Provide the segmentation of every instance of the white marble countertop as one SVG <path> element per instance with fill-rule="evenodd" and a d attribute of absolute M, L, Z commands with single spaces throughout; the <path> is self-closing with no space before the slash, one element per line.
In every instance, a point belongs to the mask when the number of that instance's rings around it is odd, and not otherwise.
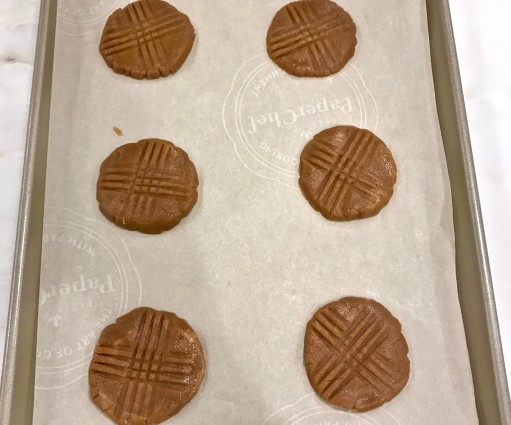
<path fill-rule="evenodd" d="M 511 311 L 508 307 L 511 303 L 511 269 L 506 248 L 511 245 L 511 222 L 507 219 L 511 208 L 511 173 L 507 164 L 511 155 L 511 145 L 508 141 L 511 130 L 511 121 L 508 116 L 511 109 L 511 81 L 508 77 L 508 70 L 511 65 L 511 52 L 506 43 L 511 37 L 511 26 L 507 24 L 511 9 L 508 0 L 494 0 L 485 3 L 477 0 L 450 0 L 473 147 L 498 311 L 506 362 L 511 372 Z M 2 357 L 8 306 L 19 197 L 33 66 L 39 6 L 39 0 L 3 0 L 0 4 L 0 135 L 0 200 L 0 235 L 0 341 L 0 358 Z"/>

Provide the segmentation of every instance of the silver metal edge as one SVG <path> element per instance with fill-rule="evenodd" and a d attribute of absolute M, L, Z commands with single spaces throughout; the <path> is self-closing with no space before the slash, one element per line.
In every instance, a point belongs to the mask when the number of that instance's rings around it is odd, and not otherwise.
<path fill-rule="evenodd" d="M 498 402 L 501 416 L 507 423 L 511 425 L 511 404 L 500 334 L 487 248 L 475 170 L 463 91 L 451 18 L 449 0 L 442 0 L 441 17 L 446 33 L 446 46 L 450 57 L 449 64 L 449 72 L 451 83 L 453 84 L 454 102 L 457 114 L 460 119 L 457 122 L 459 133 L 461 137 L 460 144 L 465 165 L 464 171 L 470 205 L 472 225 L 476 232 L 478 257 L 481 268 L 481 274 L 480 279 L 483 284 L 484 303 L 486 317 L 489 327 L 491 341 L 490 348 L 495 371 L 495 380 L 497 384 Z"/>
<path fill-rule="evenodd" d="M 35 161 L 41 99 L 43 88 L 43 77 L 44 59 L 46 55 L 49 24 L 50 0 L 41 0 L 34 67 L 31 94 L 31 102 L 27 130 L 27 134 L 19 210 L 11 288 L 5 346 L 2 377 L 0 387 L 0 423 L 6 425 L 10 422 L 12 402 L 12 393 L 15 377 L 16 356 L 18 338 L 20 306 L 26 257 L 25 252 L 29 242 L 28 233 L 33 196 L 32 189 L 35 176 Z"/>

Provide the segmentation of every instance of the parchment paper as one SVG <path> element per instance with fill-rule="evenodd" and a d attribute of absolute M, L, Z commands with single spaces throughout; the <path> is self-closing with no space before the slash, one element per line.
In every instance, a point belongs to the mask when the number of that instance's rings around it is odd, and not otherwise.
<path fill-rule="evenodd" d="M 120 3 L 114 0 L 60 0 L 53 83 L 39 323 L 34 423 L 58 425 L 111 423 L 88 398 L 87 372 L 93 348 L 102 328 L 135 306 L 145 305 L 174 312 L 187 320 L 201 337 L 207 357 L 207 375 L 198 394 L 170 424 L 328 425 L 477 424 L 471 376 L 456 287 L 451 195 L 435 105 L 424 0 L 343 0 L 340 4 L 351 14 L 357 26 L 358 47 L 347 68 L 327 79 L 299 79 L 283 73 L 268 59 L 265 50 L 266 31 L 275 13 L 287 0 L 247 1 L 232 0 L 204 1 L 173 0 L 173 4 L 190 17 L 198 36 L 188 60 L 176 75 L 153 81 L 137 81 L 111 72 L 97 51 L 106 16 Z M 303 366 L 303 341 L 306 322 L 318 307 L 347 295 L 371 297 L 384 304 L 401 321 L 410 349 L 411 371 L 409 383 L 398 397 L 380 409 L 361 415 L 346 413 L 326 405 L 313 394 Z M 95 199 L 95 186 L 100 163 L 116 146 L 148 137 L 167 138 L 186 150 L 195 164 L 200 178 L 199 202 L 188 217 L 173 230 L 154 237 L 116 228 L 100 214 Z M 318 131 L 335 124 L 352 124 L 373 130 L 392 149 L 399 171 L 395 194 L 386 208 L 374 218 L 344 223 L 329 222 L 311 208 L 297 187 L 297 160 L 305 143 Z M 116 136 L 112 126 L 120 127 L 124 135 Z"/>

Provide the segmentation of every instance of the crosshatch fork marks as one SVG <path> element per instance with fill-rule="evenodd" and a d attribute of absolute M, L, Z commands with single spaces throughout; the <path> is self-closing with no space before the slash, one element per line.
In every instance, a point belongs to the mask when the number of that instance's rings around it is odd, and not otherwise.
<path fill-rule="evenodd" d="M 349 189 L 353 189 L 357 190 L 363 194 L 363 196 L 374 202 L 379 199 L 372 191 L 360 189 L 360 184 L 358 177 L 362 169 L 367 167 L 378 146 L 376 140 L 370 134 L 360 142 L 360 146 L 355 153 L 353 157 L 348 159 L 344 168 L 336 171 L 337 178 L 334 184 L 332 184 L 332 189 L 326 200 L 326 207 L 329 208 L 330 212 L 334 209 L 342 202 L 343 198 Z"/>
<path fill-rule="evenodd" d="M 125 194 L 124 206 L 119 215 L 119 219 L 129 220 L 132 215 L 139 213 L 143 216 L 150 216 L 154 202 L 154 198 L 169 199 L 177 198 L 186 200 L 192 197 L 192 188 L 185 182 L 182 174 L 174 174 L 164 171 L 172 166 L 171 157 L 175 150 L 169 143 L 163 143 L 153 140 L 145 141 L 136 163 L 132 165 L 121 165 L 107 166 L 100 177 L 99 189 Z"/>
<path fill-rule="evenodd" d="M 348 327 L 344 329 L 342 336 L 336 343 L 335 347 L 340 346 L 345 347 L 349 342 L 358 332 L 360 328 L 364 326 L 370 318 L 370 311 L 366 310 L 362 310 L 357 316 L 349 325 Z M 318 328 L 318 325 L 322 325 L 320 321 L 316 321 L 310 326 L 316 333 L 327 345 L 329 341 Z M 319 374 L 327 365 L 321 360 L 316 367 L 313 372 L 315 374 Z M 321 383 L 322 379 L 320 376 L 319 382 Z"/>
<path fill-rule="evenodd" d="M 284 70 L 293 75 L 300 77 L 324 77 L 340 71 L 343 67 L 354 54 L 357 42 L 356 37 L 356 28 L 349 14 L 339 6 L 330 0 L 304 0 L 289 3 L 277 12 L 268 31 L 267 40 L 267 50 L 271 59 Z"/>
<path fill-rule="evenodd" d="M 326 173 L 316 193 L 319 202 L 323 203 L 331 213 L 341 202 L 349 189 L 356 190 L 371 201 L 375 202 L 379 198 L 375 195 L 381 187 L 374 183 L 362 173 L 368 167 L 378 147 L 378 143 L 372 133 L 354 129 L 339 152 L 328 152 L 330 156 L 327 161 L 324 156 L 325 144 L 318 140 L 313 140 L 306 159 L 309 163 L 322 169 Z"/>
<path fill-rule="evenodd" d="M 321 391 L 325 392 L 336 382 L 337 382 L 354 368 L 353 359 L 356 359 L 358 354 L 368 345 L 375 331 L 379 332 L 381 329 L 376 320 L 371 314 L 367 314 L 353 326 L 350 328 L 351 332 L 338 336 L 332 333 L 332 329 L 318 316 L 316 322 L 311 328 L 333 349 L 331 358 L 323 368 L 323 372 L 317 375 L 316 381 Z M 357 361 L 363 362 L 363 357 Z"/>
<path fill-rule="evenodd" d="M 301 154 L 299 172 L 300 176 L 299 183 L 303 194 L 314 208 L 322 213 L 327 219 L 336 220 L 349 220 L 367 217 L 377 214 L 388 202 L 392 195 L 397 178 L 397 172 L 395 163 L 391 153 L 382 140 L 368 130 L 350 126 L 338 126 L 324 130 L 318 134 L 306 145 Z"/>
<path fill-rule="evenodd" d="M 164 0 L 137 0 L 120 9 L 116 10 L 108 19 L 105 25 L 100 43 L 100 51 L 107 64 L 116 72 L 138 79 L 165 77 L 177 71 L 182 65 L 191 51 L 195 38 L 195 31 L 188 17 Z"/>
<path fill-rule="evenodd" d="M 334 322 L 328 322 L 326 311 L 316 317 L 320 326 L 312 327 L 322 338 L 332 350 L 330 357 L 336 359 L 332 363 L 337 365 L 318 377 L 317 382 L 326 394 L 330 387 L 338 389 L 331 391 L 330 399 L 356 375 L 365 372 L 370 372 L 369 384 L 376 389 L 381 385 L 388 387 L 387 383 L 374 374 L 374 368 L 370 358 L 371 353 L 386 340 L 386 332 L 377 319 L 368 314 L 355 328 L 355 332 L 346 336 Z M 373 374 L 376 378 L 373 382 Z"/>
<path fill-rule="evenodd" d="M 189 375 L 192 371 L 193 360 L 187 356 L 181 359 L 176 357 L 168 356 L 163 357 L 163 346 L 169 326 L 169 321 L 161 316 L 162 323 L 159 327 L 161 335 L 158 339 L 159 343 L 153 352 L 153 356 L 147 360 L 136 358 L 134 365 L 134 369 L 140 369 L 146 371 L 148 376 L 152 376 L 161 370 L 162 374 L 170 376 L 170 374 L 181 375 Z M 111 373 L 115 377 L 119 376 L 133 378 L 133 369 L 130 373 L 130 361 L 132 358 L 133 349 L 129 348 L 122 348 L 121 346 L 107 345 L 101 342 L 96 348 L 94 357 L 93 370 L 107 374 Z"/>
<path fill-rule="evenodd" d="M 138 50 L 145 67 L 155 66 L 159 64 L 165 54 L 164 47 L 162 43 L 163 38 L 174 33 L 181 31 L 186 24 L 186 20 L 177 10 L 166 8 L 159 11 L 154 15 L 151 9 L 150 4 L 147 0 L 140 0 L 140 1 L 128 4 L 122 12 L 129 26 L 122 26 L 118 31 L 107 32 L 102 40 L 102 46 L 106 55 L 115 55 L 128 50 Z M 118 16 L 118 23 L 122 21 Z"/>
<path fill-rule="evenodd" d="M 139 171 L 143 168 L 146 169 L 149 162 L 150 155 L 146 155 L 150 145 L 154 146 L 155 142 L 151 143 L 151 140 L 147 140 L 143 145 L 141 152 L 138 158 L 135 172 L 130 180 L 130 184 L 129 188 L 127 192 L 127 196 L 120 214 L 121 219 L 125 219 L 127 216 L 131 216 L 131 214 L 134 208 L 133 204 L 136 198 L 135 190 L 136 186 L 136 177 L 143 178 L 146 172 L 142 173 Z"/>
<path fill-rule="evenodd" d="M 122 388 L 116 401 L 115 406 L 115 414 L 118 418 L 122 414 L 123 408 L 124 403 L 128 396 L 128 390 L 131 383 L 130 379 L 125 379 L 123 383 Z M 147 317 L 151 312 L 145 312 L 141 318 L 138 327 L 137 334 L 135 338 L 134 349 L 138 350 L 143 334 L 144 329 Z M 129 370 L 133 369 L 136 358 L 132 355 L 128 369 Z"/>
<path fill-rule="evenodd" d="M 118 424 L 127 425 L 134 423 L 161 423 L 174 415 L 196 395 L 204 376 L 205 360 L 203 351 L 198 337 L 188 323 L 174 314 L 145 307 L 141 307 L 130 312 L 120 318 L 102 332 L 97 343 L 89 371 L 89 383 L 92 400 Z"/>
<path fill-rule="evenodd" d="M 169 340 L 169 330 L 172 325 L 169 320 L 161 312 L 145 312 L 141 318 L 137 327 L 137 333 L 132 347 L 123 346 L 119 347 L 109 344 L 99 343 L 96 349 L 91 369 L 106 378 L 122 381 L 122 387 L 115 405 L 115 415 L 127 417 L 132 414 L 143 414 L 144 407 L 148 402 L 153 387 L 157 387 L 167 390 L 179 390 L 188 386 L 188 378 L 193 372 L 193 360 L 188 356 L 182 359 L 172 358 L 172 350 L 169 356 L 163 356 L 166 346 L 172 346 L 173 342 Z"/>
<path fill-rule="evenodd" d="M 349 171 L 349 167 L 356 159 L 362 145 L 362 143 L 358 143 L 363 134 L 355 130 L 354 130 L 346 141 L 335 162 L 323 179 L 321 184 L 317 191 L 318 199 L 320 200 L 325 197 L 329 196 L 334 184 L 339 178 L 344 179 L 349 175 L 346 171 Z M 352 155 L 353 149 L 356 152 Z"/>
<path fill-rule="evenodd" d="M 330 325 L 325 326 L 335 339 L 333 341 L 336 346 L 341 342 L 344 335 L 348 332 L 351 325 L 338 311 L 332 308 L 322 312 L 322 315 L 326 321 L 330 323 Z M 376 362 L 376 366 L 380 368 L 383 375 L 388 379 L 393 380 L 392 376 L 392 372 L 388 365 L 383 364 L 384 357 L 380 356 L 376 350 L 373 357 L 366 358 L 366 362 L 369 366 Z"/>
<path fill-rule="evenodd" d="M 329 61 L 333 63 L 335 56 L 339 54 L 331 46 L 327 46 L 324 41 L 329 37 L 331 32 L 341 30 L 346 25 L 341 18 L 336 14 L 326 14 L 322 16 L 316 16 L 310 5 L 297 3 L 287 5 L 286 10 L 293 24 L 292 28 L 286 30 L 284 34 L 277 33 L 273 36 L 269 38 L 270 46 L 270 51 L 275 58 L 280 58 L 290 55 L 299 50 L 303 49 L 307 49 L 309 54 L 309 59 L 312 65 L 317 66 L 323 64 L 329 67 Z"/>
<path fill-rule="evenodd" d="M 319 309 L 308 323 L 305 340 L 305 365 L 308 377 L 316 393 L 321 397 L 336 406 L 363 412 L 379 406 L 395 397 L 402 389 L 408 380 L 409 372 L 408 347 L 401 331 L 401 325 L 385 307 L 375 301 L 363 298 L 348 297 L 333 302 Z"/>
<path fill-rule="evenodd" d="M 128 143 L 117 148 L 102 163 L 97 183 L 97 198 L 101 212 L 111 221 L 120 227 L 152 234 L 168 230 L 177 225 L 193 209 L 198 197 L 198 177 L 195 167 L 186 152 L 168 141 L 160 139 L 144 139 L 134 143 Z"/>
<path fill-rule="evenodd" d="M 119 46 L 119 43 L 124 43 L 128 41 L 136 41 L 138 36 L 142 37 L 142 41 L 148 39 L 154 39 L 160 32 L 165 31 L 169 28 L 175 28 L 175 24 L 182 24 L 185 20 L 176 13 L 165 10 L 154 16 L 150 13 L 148 18 L 140 19 L 133 10 L 130 15 L 131 19 L 131 27 L 123 28 L 119 30 L 106 33 L 102 40 L 103 47 L 107 49 Z M 130 3 L 126 9 L 132 10 Z"/>
<path fill-rule="evenodd" d="M 324 42 L 329 36 L 332 31 L 338 31 L 342 25 L 342 20 L 336 15 L 337 19 L 330 21 L 323 20 L 323 25 L 319 25 L 316 27 L 306 26 L 307 22 L 315 22 L 320 18 L 315 16 L 313 11 L 304 4 L 302 9 L 302 4 L 290 4 L 288 10 L 295 24 L 300 27 L 306 40 L 296 43 L 296 49 L 288 50 L 287 54 L 291 54 L 302 47 L 304 41 L 311 55 L 312 62 L 319 66 L 323 63 L 327 70 L 331 68 L 330 62 L 335 61 L 335 54 L 328 48 Z M 309 9 L 309 14 L 307 14 L 306 9 Z M 280 52 L 277 57 L 281 56 Z"/>

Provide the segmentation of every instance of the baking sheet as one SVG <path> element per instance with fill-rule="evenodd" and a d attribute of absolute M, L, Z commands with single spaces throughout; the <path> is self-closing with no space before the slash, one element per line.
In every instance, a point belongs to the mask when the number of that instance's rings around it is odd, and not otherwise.
<path fill-rule="evenodd" d="M 105 1 L 83 13 L 71 13 L 75 3 L 68 0 L 59 4 L 49 148 L 38 343 L 34 424 L 110 423 L 88 400 L 86 372 L 98 331 L 118 315 L 139 304 L 170 310 L 187 319 L 202 338 L 208 359 L 208 374 L 198 395 L 172 422 L 190 424 L 208 422 L 260 424 L 345 422 L 382 424 L 417 423 L 477 423 L 468 359 L 456 291 L 450 192 L 436 113 L 429 60 L 425 5 L 421 1 L 406 5 L 389 0 L 370 7 L 350 0 L 342 3 L 357 23 L 359 42 L 356 55 L 345 70 L 331 78 L 316 80 L 296 79 L 280 72 L 265 56 L 266 29 L 275 11 L 286 2 L 241 5 L 233 0 L 214 5 L 173 2 L 190 17 L 199 36 L 189 58 L 179 73 L 164 80 L 138 82 L 109 71 L 97 51 L 102 25 L 112 6 Z M 409 384 L 394 401 L 375 411 L 360 416 L 331 409 L 312 395 L 302 363 L 303 334 L 306 321 L 320 305 L 345 295 L 369 296 L 381 301 L 401 320 L 410 348 L 412 368 Z M 101 216 L 95 202 L 95 183 L 100 162 L 115 146 L 146 137 L 165 137 L 187 150 L 197 167 L 201 183 L 199 204 L 177 228 L 161 236 L 148 236 L 116 229 Z M 389 205 L 375 218 L 351 223 L 329 223 L 312 210 L 297 189 L 296 159 L 310 135 L 333 124 L 353 124 L 374 130 L 393 151 L 400 172 L 395 194 Z M 124 137 L 115 136 L 113 125 L 123 129 Z"/>

